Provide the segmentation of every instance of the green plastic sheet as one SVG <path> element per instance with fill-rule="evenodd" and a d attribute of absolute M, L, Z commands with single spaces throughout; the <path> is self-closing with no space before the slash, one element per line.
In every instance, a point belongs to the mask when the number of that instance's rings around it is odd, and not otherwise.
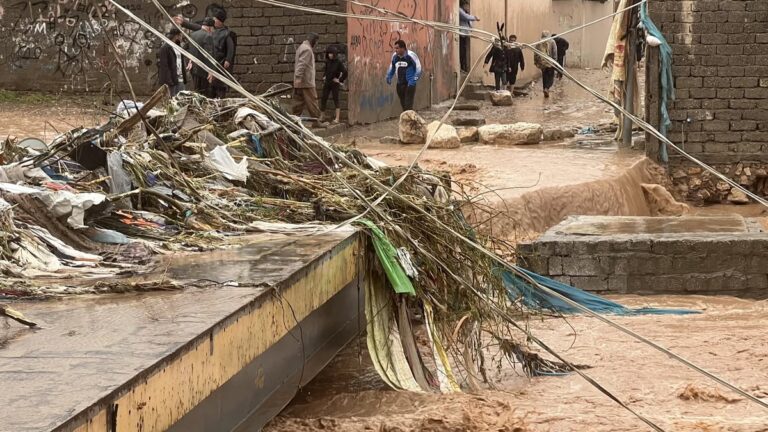
<path fill-rule="evenodd" d="M 370 220 L 362 219 L 359 222 L 369 229 L 376 253 L 390 283 L 396 292 L 400 294 L 404 294 L 415 295 L 415 291 L 410 279 L 398 261 L 396 249 L 381 230 Z"/>

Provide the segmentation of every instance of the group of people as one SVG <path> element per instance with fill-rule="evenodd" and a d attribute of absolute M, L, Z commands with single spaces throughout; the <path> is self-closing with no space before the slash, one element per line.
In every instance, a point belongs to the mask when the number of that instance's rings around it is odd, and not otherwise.
<path fill-rule="evenodd" d="M 511 35 L 508 41 L 503 35 L 495 42 L 493 47 L 485 58 L 484 65 L 490 64 L 489 70 L 494 74 L 495 82 L 495 90 L 500 90 L 502 86 L 508 86 L 511 92 L 517 79 L 518 70 L 525 71 L 525 61 L 522 49 L 514 45 L 517 40 L 516 35 Z"/>
<path fill-rule="evenodd" d="M 181 32 L 176 26 L 169 31 L 168 38 L 173 42 L 162 45 L 158 53 L 158 84 L 168 86 L 173 96 L 186 89 L 190 82 L 194 91 L 211 98 L 225 98 L 228 86 L 195 62 L 187 61 L 181 50 L 185 50 L 210 70 L 221 70 L 216 63 L 228 73 L 232 73 L 237 43 L 236 34 L 225 25 L 227 14 L 223 7 L 210 10 L 210 16 L 197 23 L 190 22 L 179 15 L 173 18 L 178 26 L 192 31 L 189 37 L 194 43 L 185 43 Z M 316 57 L 314 51 L 320 36 L 311 32 L 296 51 L 293 86 L 294 90 L 293 114 L 298 116 L 307 110 L 317 126 L 325 126 L 325 115 L 328 99 L 332 97 L 335 109 L 334 123 L 340 123 L 340 93 L 349 74 L 339 55 L 340 48 L 332 44 L 325 51 L 325 74 L 323 78 L 323 88 L 319 103 L 316 87 Z M 422 75 L 422 67 L 418 54 L 408 49 L 405 41 L 399 40 L 394 43 L 394 50 L 385 80 L 389 86 L 395 79 L 397 96 L 403 111 L 413 110 L 417 84 Z M 494 74 L 496 91 L 507 85 L 511 91 L 517 79 L 518 71 L 525 71 L 525 59 L 514 34 L 507 39 L 503 36 L 503 27 L 498 27 L 500 36 L 485 59 L 485 65 L 491 64 L 489 70 Z M 541 36 L 550 39 L 538 45 L 538 49 L 557 61 L 562 67 L 569 43 L 561 37 L 550 38 L 549 32 L 544 31 Z M 554 83 L 556 70 L 550 62 L 537 53 L 534 58 L 535 64 L 542 72 L 545 97 L 549 97 L 550 89 Z M 464 0 L 461 5 L 460 23 L 462 27 L 469 28 L 478 18 L 469 14 L 469 4 Z M 461 70 L 468 71 L 468 34 L 461 34 L 460 39 Z M 191 81 L 187 77 L 188 71 L 191 75 Z"/>
<path fill-rule="evenodd" d="M 210 73 L 200 66 L 186 59 L 181 50 L 185 50 L 209 68 L 215 71 L 214 62 L 219 64 L 228 74 L 232 72 L 235 60 L 236 40 L 236 35 L 224 24 L 227 18 L 227 12 L 222 8 L 211 10 L 212 16 L 205 18 L 198 23 L 189 22 L 181 16 L 174 17 L 174 21 L 178 26 L 192 31 L 190 38 L 194 43 L 185 43 L 181 31 L 176 27 L 172 28 L 167 36 L 174 44 L 165 43 L 159 50 L 157 63 L 159 84 L 168 86 L 172 96 L 187 88 L 188 84 L 192 85 L 191 89 L 207 97 L 216 98 L 222 98 L 226 97 L 228 86 L 217 79 Z M 187 73 L 191 73 L 191 79 L 188 79 Z"/>

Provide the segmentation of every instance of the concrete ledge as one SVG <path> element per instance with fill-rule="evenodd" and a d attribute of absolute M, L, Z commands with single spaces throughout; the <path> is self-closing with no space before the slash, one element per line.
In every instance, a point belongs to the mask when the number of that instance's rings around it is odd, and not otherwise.
<path fill-rule="evenodd" d="M 0 403 L 6 408 L 0 420 L 0 430 L 21 432 L 45 430 L 91 432 L 183 430 L 232 430 L 246 421 L 258 428 L 284 407 L 300 384 L 308 382 L 358 330 L 364 267 L 362 255 L 363 240 L 356 234 L 350 232 L 308 236 L 257 235 L 241 248 L 172 258 L 166 273 L 173 277 L 202 278 L 218 282 L 235 281 L 237 286 L 224 285 L 173 292 L 74 298 L 56 302 L 17 304 L 27 315 L 44 319 L 41 330 L 26 332 L 0 349 L 0 381 L 14 392 L 1 392 Z"/>
<path fill-rule="evenodd" d="M 763 231 L 759 222 L 735 216 L 664 218 L 579 216 L 570 218 L 551 229 L 535 242 L 519 245 L 519 263 L 530 270 L 589 291 L 608 293 L 683 293 L 761 295 L 768 293 L 768 234 Z"/>

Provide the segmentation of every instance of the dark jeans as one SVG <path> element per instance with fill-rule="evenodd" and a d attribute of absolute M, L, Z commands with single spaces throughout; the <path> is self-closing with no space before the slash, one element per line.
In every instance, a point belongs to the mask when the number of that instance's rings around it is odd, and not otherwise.
<path fill-rule="evenodd" d="M 227 85 L 217 81 L 213 81 L 215 82 L 212 85 L 212 89 L 213 97 L 220 99 L 222 99 L 226 98 L 226 96 L 228 89 Z"/>
<path fill-rule="evenodd" d="M 549 90 L 554 83 L 555 75 L 555 69 L 551 67 L 542 70 L 542 76 L 543 86 L 544 90 Z"/>
<path fill-rule="evenodd" d="M 564 66 L 565 54 L 558 54 L 558 56 L 557 60 L 559 65 L 564 68 Z M 558 71 L 557 70 L 557 75 L 560 77 L 562 77 L 562 73 Z"/>
<path fill-rule="evenodd" d="M 460 36 L 460 66 L 462 71 L 469 71 L 469 44 L 470 36 Z"/>
<path fill-rule="evenodd" d="M 211 90 L 210 84 L 205 76 L 194 75 L 194 90 L 198 93 L 204 96 L 209 98 L 213 97 Z"/>
<path fill-rule="evenodd" d="M 397 83 L 397 92 L 403 111 L 412 110 L 414 103 L 416 88 L 415 86 L 410 86 L 407 84 L 403 84 Z"/>
<path fill-rule="evenodd" d="M 507 84 L 510 85 L 514 85 L 516 82 L 517 75 L 517 71 L 513 71 L 515 72 L 507 72 L 506 74 Z"/>
<path fill-rule="evenodd" d="M 502 85 L 507 85 L 506 73 L 504 72 L 494 72 L 495 86 L 495 90 L 498 91 L 500 90 Z"/>
<path fill-rule="evenodd" d="M 333 82 L 326 82 L 323 88 L 321 97 L 320 106 L 321 111 L 325 111 L 326 109 L 328 98 L 332 95 L 334 103 L 335 108 L 337 109 L 341 108 L 339 98 L 340 84 Z"/>

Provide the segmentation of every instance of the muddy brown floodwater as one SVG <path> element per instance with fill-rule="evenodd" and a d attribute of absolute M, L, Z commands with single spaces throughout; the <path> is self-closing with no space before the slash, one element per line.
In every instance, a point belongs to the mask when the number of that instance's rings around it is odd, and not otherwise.
<path fill-rule="evenodd" d="M 345 349 L 340 356 L 303 390 L 289 407 L 267 427 L 268 431 L 296 430 L 373 431 L 638 431 L 651 429 L 576 375 L 527 379 L 516 369 L 506 366 L 495 377 L 496 390 L 487 390 L 477 394 L 417 394 L 391 391 L 380 384 L 367 358 L 364 340 Z M 531 331 L 570 361 L 591 366 L 586 372 L 635 410 L 668 431 L 755 432 L 768 430 L 768 411 L 721 387 L 641 343 L 588 317 L 574 316 L 567 320 L 551 319 L 531 323 Z M 611 298 L 631 306 L 683 307 L 702 311 L 700 315 L 613 317 L 615 321 L 653 340 L 768 402 L 768 301 L 708 296 L 619 296 Z"/>

